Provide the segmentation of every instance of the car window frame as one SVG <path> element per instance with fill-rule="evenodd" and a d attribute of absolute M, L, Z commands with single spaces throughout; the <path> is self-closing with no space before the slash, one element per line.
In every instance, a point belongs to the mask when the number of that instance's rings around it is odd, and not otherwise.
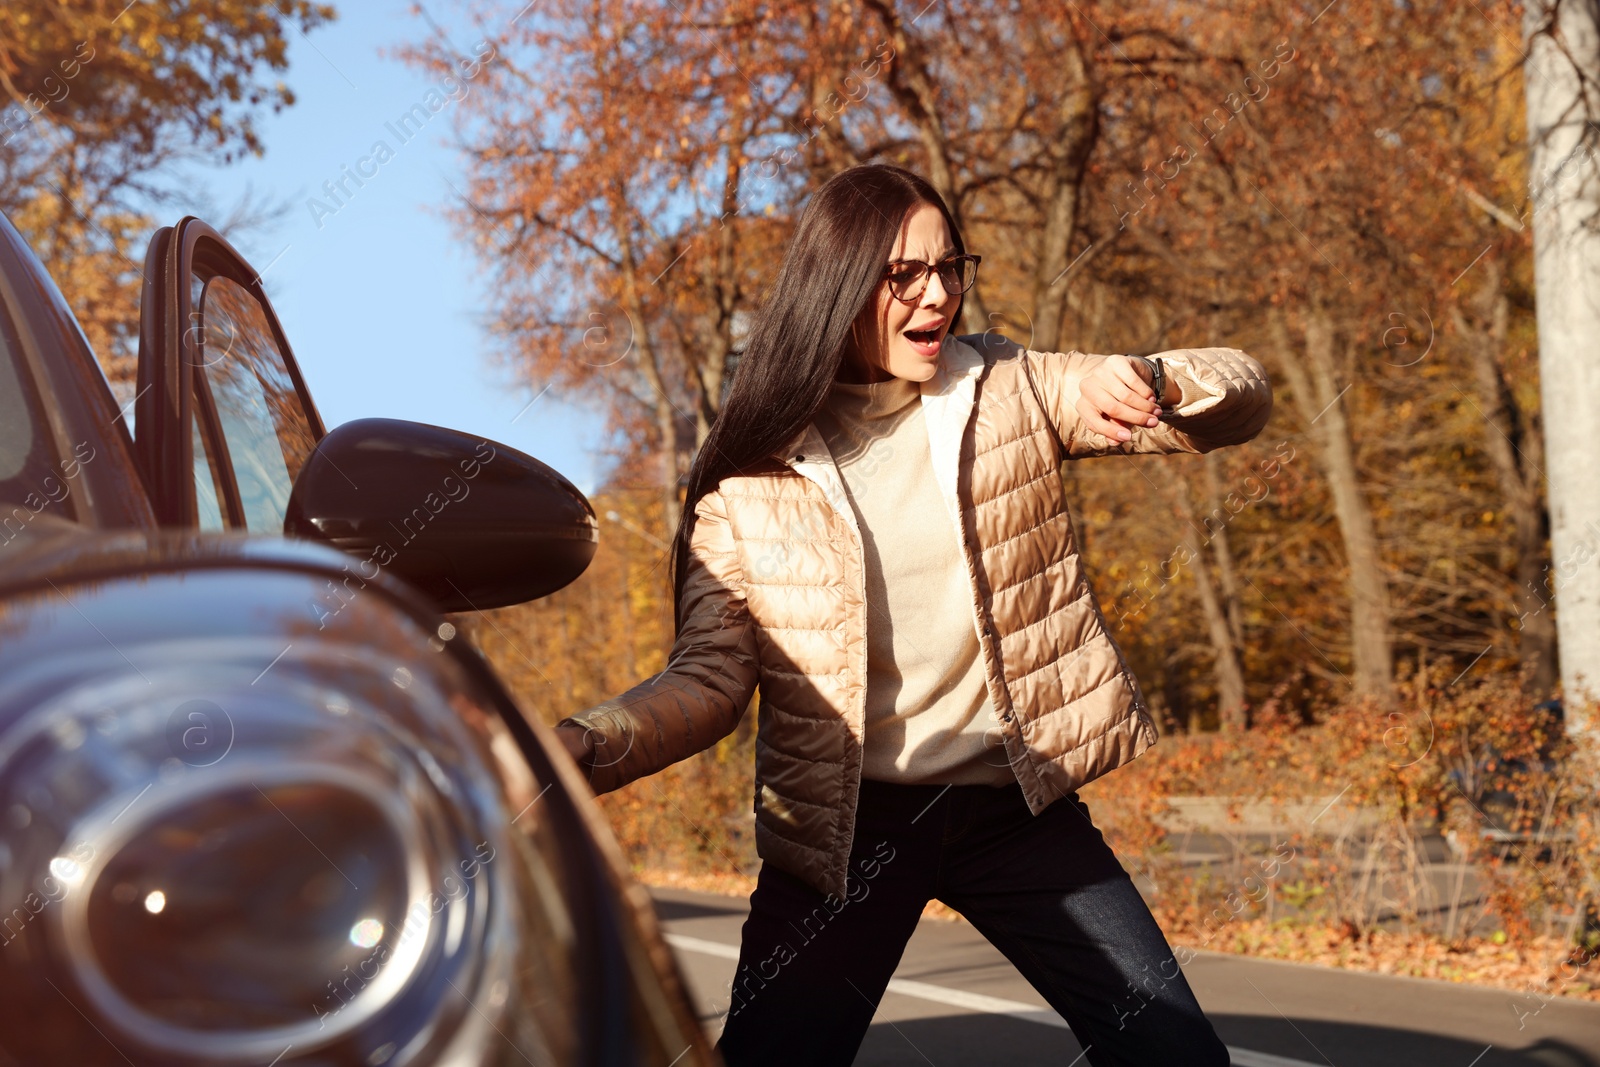
<path fill-rule="evenodd" d="M 197 528 L 198 510 L 193 487 L 194 459 L 191 424 L 195 419 L 213 461 L 218 463 L 225 489 L 224 518 L 230 529 L 244 529 L 244 514 L 231 457 L 210 397 L 208 378 L 194 373 L 201 360 L 192 324 L 195 320 L 190 278 L 199 278 L 202 288 L 214 277 L 225 277 L 244 289 L 259 304 L 315 442 L 327 433 L 276 313 L 261 284 L 260 274 L 214 228 L 195 216 L 186 216 L 173 226 L 161 229 L 152 239 L 147 256 L 146 281 L 142 312 L 135 444 L 150 481 L 158 518 L 162 525 Z"/>

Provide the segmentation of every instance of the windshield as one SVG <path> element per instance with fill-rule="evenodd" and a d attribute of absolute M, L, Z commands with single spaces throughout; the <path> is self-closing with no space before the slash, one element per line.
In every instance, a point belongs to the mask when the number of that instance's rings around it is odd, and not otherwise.
<path fill-rule="evenodd" d="M 4 308 L 0 305 L 0 502 L 7 506 L 0 513 L 0 542 L 12 540 L 40 512 L 48 511 L 67 519 L 75 516 L 68 502 L 71 494 L 69 474 L 75 477 L 77 470 L 60 464 L 39 400 L 37 389 L 21 363 L 15 328 Z"/>
<path fill-rule="evenodd" d="M 79 324 L 46 270 L 8 219 L 0 214 L 0 551 L 10 546 L 31 527 L 54 525 L 63 519 L 99 528 L 154 527 L 155 519 L 132 453 L 132 441 L 112 393 Z"/>

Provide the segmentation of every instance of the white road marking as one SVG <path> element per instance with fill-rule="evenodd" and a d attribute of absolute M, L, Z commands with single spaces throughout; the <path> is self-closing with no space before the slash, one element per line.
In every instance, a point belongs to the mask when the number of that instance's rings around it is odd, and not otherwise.
<path fill-rule="evenodd" d="M 1319 1067 L 1306 1061 L 1228 1046 L 1232 1067 Z"/>
<path fill-rule="evenodd" d="M 665 933 L 664 938 L 670 946 L 684 950 L 736 961 L 739 956 L 739 947 L 679 934 Z"/>
<path fill-rule="evenodd" d="M 969 992 L 917 981 L 896 978 L 889 981 L 886 991 L 974 1012 L 1007 1016 L 1032 1023 L 1070 1030 L 1066 1023 L 1051 1009 L 1016 1001 Z M 739 958 L 739 947 L 682 934 L 666 933 L 663 937 L 671 947 L 684 951 L 735 961 Z M 1230 1046 L 1228 1050 L 1234 1067 L 1318 1067 L 1310 1062 Z"/>

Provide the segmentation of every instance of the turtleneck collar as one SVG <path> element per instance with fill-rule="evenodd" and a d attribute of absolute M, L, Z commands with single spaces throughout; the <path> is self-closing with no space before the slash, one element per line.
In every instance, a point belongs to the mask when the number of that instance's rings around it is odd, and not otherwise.
<path fill-rule="evenodd" d="M 873 419 L 887 417 L 900 412 L 919 398 L 921 392 L 919 383 L 895 377 L 883 381 L 860 383 L 835 380 L 830 387 L 828 403 L 836 409 L 857 419 Z"/>

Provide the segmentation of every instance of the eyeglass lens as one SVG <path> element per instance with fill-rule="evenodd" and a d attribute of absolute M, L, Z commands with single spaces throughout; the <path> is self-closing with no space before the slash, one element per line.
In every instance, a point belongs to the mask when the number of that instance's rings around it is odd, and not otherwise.
<path fill-rule="evenodd" d="M 949 294 L 960 295 L 974 282 L 977 264 L 969 257 L 956 257 L 937 265 L 942 285 Z M 900 299 L 911 299 L 922 294 L 931 269 L 929 264 L 918 262 L 910 262 L 901 266 L 890 275 L 891 284 Z"/>

